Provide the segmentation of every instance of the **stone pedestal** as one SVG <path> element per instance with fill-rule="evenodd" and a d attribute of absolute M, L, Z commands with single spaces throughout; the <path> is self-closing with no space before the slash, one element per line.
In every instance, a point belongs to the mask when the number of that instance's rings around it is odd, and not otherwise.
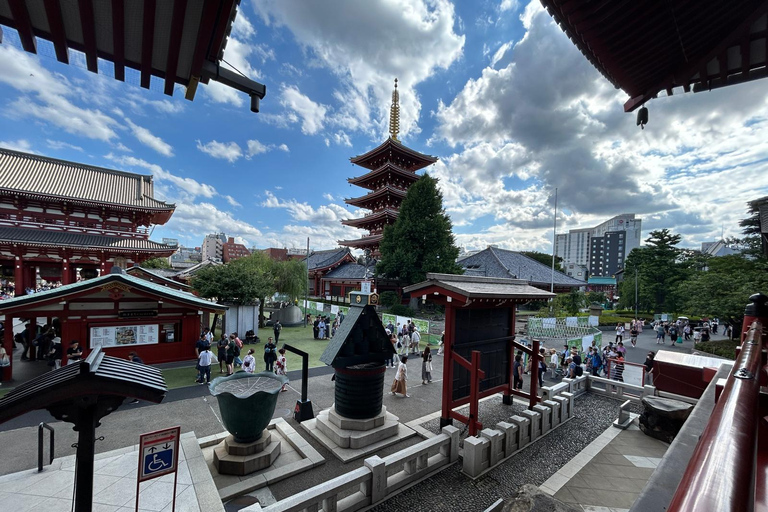
<path fill-rule="evenodd" d="M 266 468 L 272 465 L 281 452 L 281 445 L 279 441 L 273 441 L 271 432 L 265 428 L 260 439 L 250 443 L 242 443 L 235 441 L 234 436 L 230 435 L 221 442 L 214 450 L 213 464 L 220 474 L 243 476 Z"/>
<path fill-rule="evenodd" d="M 386 407 L 382 406 L 381 412 L 372 418 L 362 419 L 355 419 L 344 417 L 337 412 L 334 405 L 331 408 L 320 412 L 315 419 L 303 422 L 301 426 L 317 440 L 332 452 L 336 457 L 345 462 L 364 456 L 416 434 L 414 430 L 400 424 L 397 416 L 387 412 Z"/>

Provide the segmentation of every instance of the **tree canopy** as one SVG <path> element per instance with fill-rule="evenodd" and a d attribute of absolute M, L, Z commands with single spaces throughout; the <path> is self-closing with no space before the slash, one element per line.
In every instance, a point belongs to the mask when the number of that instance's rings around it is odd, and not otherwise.
<path fill-rule="evenodd" d="M 380 246 L 381 258 L 376 268 L 376 273 L 398 281 L 406 285 L 423 281 L 429 272 L 459 274 L 464 272 L 456 262 L 459 250 L 455 243 L 450 219 L 443 209 L 442 195 L 437 187 L 437 180 L 425 174 L 410 187 L 401 205 L 398 217 L 395 223 L 386 227 Z"/>
<path fill-rule="evenodd" d="M 156 257 L 158 258 L 153 258 L 146 260 L 139 265 L 140 267 L 148 269 L 167 269 L 171 268 L 167 258 L 162 258 Z"/>
<path fill-rule="evenodd" d="M 223 265 L 212 265 L 199 270 L 192 280 L 191 285 L 203 298 L 214 298 L 222 302 L 239 305 L 256 303 L 271 295 L 277 291 L 275 281 L 273 266 L 274 262 L 266 255 L 260 252 L 256 252 L 249 256 L 235 260 Z"/>

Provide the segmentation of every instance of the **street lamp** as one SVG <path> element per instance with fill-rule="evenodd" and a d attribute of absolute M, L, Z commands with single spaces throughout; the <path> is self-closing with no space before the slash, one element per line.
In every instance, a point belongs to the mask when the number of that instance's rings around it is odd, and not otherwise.
<path fill-rule="evenodd" d="M 635 318 L 637 321 L 638 317 L 638 272 L 637 265 L 634 266 L 635 274 Z"/>

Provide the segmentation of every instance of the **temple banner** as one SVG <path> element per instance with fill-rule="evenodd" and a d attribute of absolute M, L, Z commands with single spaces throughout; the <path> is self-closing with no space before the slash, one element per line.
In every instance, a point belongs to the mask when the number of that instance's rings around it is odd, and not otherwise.
<path fill-rule="evenodd" d="M 132 326 L 104 327 L 94 327 L 90 329 L 90 345 L 92 349 L 100 346 L 106 348 L 129 345 L 135 345 L 158 344 L 159 325 L 134 325 Z"/>

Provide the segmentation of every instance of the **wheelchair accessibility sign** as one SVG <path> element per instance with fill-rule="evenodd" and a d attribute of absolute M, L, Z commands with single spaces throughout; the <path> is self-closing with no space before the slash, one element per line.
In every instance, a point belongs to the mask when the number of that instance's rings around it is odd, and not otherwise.
<path fill-rule="evenodd" d="M 180 433 L 180 426 L 141 435 L 139 446 L 139 468 L 138 481 L 142 482 L 177 471 Z"/>

